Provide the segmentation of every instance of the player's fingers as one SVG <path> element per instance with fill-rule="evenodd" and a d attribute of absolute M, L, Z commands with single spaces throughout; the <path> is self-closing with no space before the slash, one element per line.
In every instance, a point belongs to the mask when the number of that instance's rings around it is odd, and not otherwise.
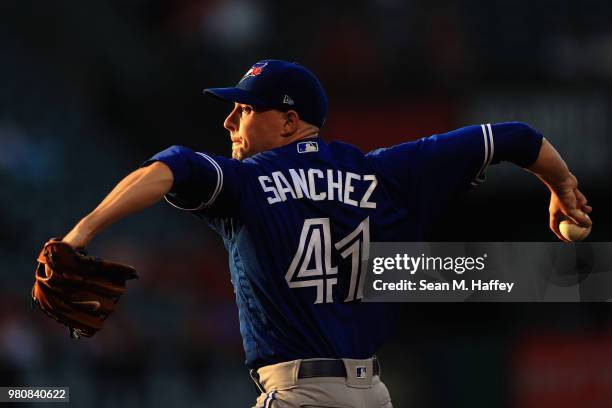
<path fill-rule="evenodd" d="M 589 216 L 583 211 L 579 209 L 570 209 L 565 215 L 576 224 L 586 227 L 588 227 L 592 225 L 592 223 Z"/>
<path fill-rule="evenodd" d="M 587 203 L 587 199 L 584 195 L 584 194 L 579 191 L 581 190 L 576 189 L 575 192 L 577 200 L 577 205 L 580 209 L 580 207 L 584 207 Z"/>
<path fill-rule="evenodd" d="M 578 208 L 580 209 L 587 214 L 592 212 L 592 207 L 588 205 L 588 201 L 584 194 L 582 193 L 577 189 L 576 190 L 576 196 L 578 200 Z"/>
<path fill-rule="evenodd" d="M 549 226 L 550 228 L 557 237 L 560 240 L 564 242 L 571 242 L 565 238 L 561 233 L 559 229 L 559 219 L 556 215 L 552 214 L 550 216 L 549 222 Z"/>

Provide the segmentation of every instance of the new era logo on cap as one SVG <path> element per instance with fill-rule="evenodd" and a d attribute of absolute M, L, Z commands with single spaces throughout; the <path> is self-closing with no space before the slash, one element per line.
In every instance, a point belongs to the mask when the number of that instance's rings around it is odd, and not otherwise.
<path fill-rule="evenodd" d="M 283 101 L 284 104 L 293 105 L 294 105 L 294 101 L 293 100 L 290 96 L 286 95 L 285 94 Z"/>

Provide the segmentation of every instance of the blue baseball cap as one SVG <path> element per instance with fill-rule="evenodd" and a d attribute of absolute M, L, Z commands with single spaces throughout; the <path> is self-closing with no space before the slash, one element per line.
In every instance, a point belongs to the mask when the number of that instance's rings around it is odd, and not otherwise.
<path fill-rule="evenodd" d="M 318 127 L 322 127 L 325 121 L 328 105 L 327 97 L 321 83 L 314 74 L 304 67 L 296 63 L 269 59 L 257 62 L 249 69 L 235 87 L 221 88 L 207 88 L 203 92 L 223 100 L 251 105 L 257 110 L 263 110 L 274 109 L 282 111 L 295 110 L 302 120 Z"/>

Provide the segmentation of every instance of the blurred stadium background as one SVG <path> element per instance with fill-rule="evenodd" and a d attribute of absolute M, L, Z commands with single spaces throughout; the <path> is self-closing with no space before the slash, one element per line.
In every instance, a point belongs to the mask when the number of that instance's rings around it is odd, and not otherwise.
<path fill-rule="evenodd" d="M 255 60 L 271 57 L 298 61 L 318 73 L 330 97 L 330 113 L 323 134 L 327 139 L 349 141 L 367 150 L 471 124 L 522 120 L 541 130 L 563 154 L 594 208 L 592 241 L 612 241 L 611 188 L 612 3 L 602 0 L 407 1 L 383 0 L 340 2 L 277 2 L 266 0 L 101 0 L 48 2 L 8 0 L 0 6 L 0 386 L 25 385 L 71 386 L 73 407 L 251 406 L 256 395 L 243 364 L 243 354 L 223 244 L 203 223 L 162 203 L 111 228 L 94 241 L 89 252 L 135 265 L 141 275 L 101 334 L 90 340 L 72 342 L 62 327 L 28 308 L 35 254 L 47 237 L 63 235 L 123 177 L 151 155 L 174 143 L 226 156 L 231 146 L 222 124 L 229 107 L 201 95 L 202 87 L 233 85 Z M 612 311 L 608 303 L 591 304 L 405 304 L 397 331 L 380 353 L 384 378 L 397 407 L 612 407 Z M 487 182 L 451 208 L 436 228 L 435 241 L 553 241 L 547 226 L 548 191 L 528 173 L 506 164 L 491 169 Z"/>

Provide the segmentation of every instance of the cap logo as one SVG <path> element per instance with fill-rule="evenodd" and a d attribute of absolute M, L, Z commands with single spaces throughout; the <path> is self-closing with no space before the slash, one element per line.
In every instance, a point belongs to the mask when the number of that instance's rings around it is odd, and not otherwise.
<path fill-rule="evenodd" d="M 283 104 L 294 105 L 294 101 L 293 100 L 290 96 L 286 95 L 284 95 Z"/>
<path fill-rule="evenodd" d="M 244 80 L 245 78 L 258 76 L 262 72 L 264 68 L 268 63 L 266 62 L 258 62 L 253 65 L 244 75 L 240 81 L 240 82 Z"/>
<path fill-rule="evenodd" d="M 304 142 L 301 142 L 297 144 L 297 149 L 298 153 L 305 153 L 318 152 L 318 146 L 317 142 L 313 141 L 308 141 Z"/>

